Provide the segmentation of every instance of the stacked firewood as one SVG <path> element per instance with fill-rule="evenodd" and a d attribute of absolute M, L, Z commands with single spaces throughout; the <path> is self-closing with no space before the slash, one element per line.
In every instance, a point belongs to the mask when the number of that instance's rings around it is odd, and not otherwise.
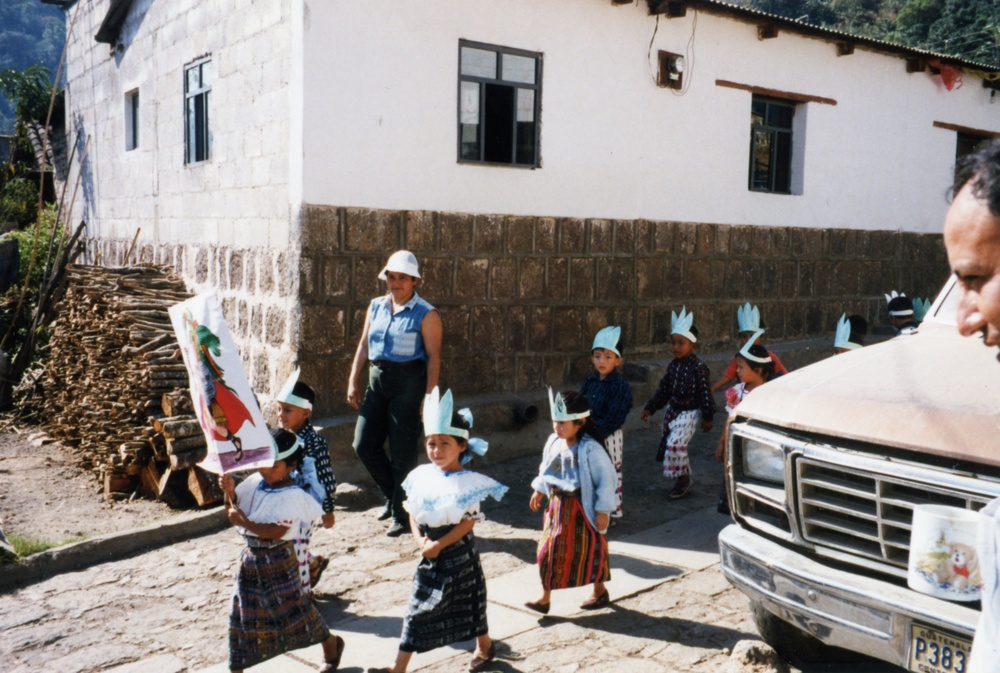
<path fill-rule="evenodd" d="M 75 448 L 83 465 L 93 471 L 101 481 L 106 499 L 117 499 L 142 495 L 158 498 L 175 507 L 209 504 L 222 498 L 213 479 L 194 465 L 206 456 L 206 441 L 194 416 L 188 392 L 188 376 L 167 311 L 168 307 L 190 297 L 182 281 L 161 265 L 143 264 L 118 268 L 71 265 L 66 269 L 69 279 L 66 293 L 53 326 L 43 373 L 21 389 L 18 404 L 22 418 L 40 423 L 53 438 Z"/>

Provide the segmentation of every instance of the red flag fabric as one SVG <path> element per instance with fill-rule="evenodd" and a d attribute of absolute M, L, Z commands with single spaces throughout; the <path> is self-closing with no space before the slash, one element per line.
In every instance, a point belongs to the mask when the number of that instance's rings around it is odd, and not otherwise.
<path fill-rule="evenodd" d="M 962 87 L 963 82 L 963 73 L 960 68 L 942 63 L 938 60 L 929 60 L 928 64 L 940 74 L 943 84 L 949 92 Z"/>

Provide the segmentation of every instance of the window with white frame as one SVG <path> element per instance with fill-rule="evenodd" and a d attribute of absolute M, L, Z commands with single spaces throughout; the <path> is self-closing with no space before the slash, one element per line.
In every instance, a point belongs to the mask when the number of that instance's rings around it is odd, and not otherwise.
<path fill-rule="evenodd" d="M 459 91 L 458 158 L 459 162 L 508 165 L 533 168 L 539 166 L 539 121 L 541 86 L 541 54 L 462 40 L 460 45 Z"/>
<path fill-rule="evenodd" d="M 210 99 L 212 82 L 211 59 L 205 59 L 185 67 L 185 163 L 192 164 L 210 159 L 211 140 L 210 117 Z"/>
<path fill-rule="evenodd" d="M 135 89 L 125 94 L 124 104 L 125 150 L 130 151 L 139 147 L 139 90 Z"/>

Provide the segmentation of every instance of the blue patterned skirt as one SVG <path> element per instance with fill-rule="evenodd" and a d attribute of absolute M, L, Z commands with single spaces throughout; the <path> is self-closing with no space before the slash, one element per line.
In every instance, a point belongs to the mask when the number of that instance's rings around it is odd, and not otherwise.
<path fill-rule="evenodd" d="M 229 640 L 229 670 L 245 669 L 281 654 L 323 642 L 331 635 L 308 595 L 303 592 L 298 570 L 298 565 L 291 541 L 270 541 L 246 536 L 247 546 L 241 557 L 230 617 Z"/>
<path fill-rule="evenodd" d="M 422 558 L 415 574 L 411 597 L 404 623 L 399 650 L 407 652 L 426 652 L 452 643 L 471 639 L 488 633 L 486 609 L 487 605 L 486 584 L 478 553 L 475 548 L 474 535 L 470 532 L 458 541 L 444 549 L 436 559 Z M 421 529 L 431 539 L 439 539 L 450 531 L 451 527 Z"/>

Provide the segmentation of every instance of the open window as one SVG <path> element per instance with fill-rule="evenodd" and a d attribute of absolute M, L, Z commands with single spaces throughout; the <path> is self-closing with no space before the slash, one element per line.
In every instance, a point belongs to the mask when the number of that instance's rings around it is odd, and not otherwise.
<path fill-rule="evenodd" d="M 465 163 L 498 164 L 533 168 L 539 166 L 539 120 L 541 89 L 541 54 L 462 40 L 460 44 L 458 152 L 458 161 Z"/>

